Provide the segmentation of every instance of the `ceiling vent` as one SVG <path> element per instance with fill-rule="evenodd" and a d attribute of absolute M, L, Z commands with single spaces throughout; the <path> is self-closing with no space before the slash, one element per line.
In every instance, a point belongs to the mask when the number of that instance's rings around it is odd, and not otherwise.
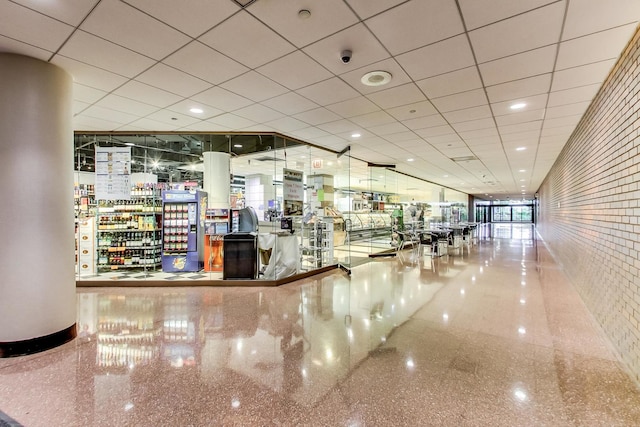
<path fill-rule="evenodd" d="M 449 159 L 453 161 L 456 162 L 462 162 L 478 160 L 478 158 L 474 156 L 462 156 L 458 157 L 454 157 Z"/>

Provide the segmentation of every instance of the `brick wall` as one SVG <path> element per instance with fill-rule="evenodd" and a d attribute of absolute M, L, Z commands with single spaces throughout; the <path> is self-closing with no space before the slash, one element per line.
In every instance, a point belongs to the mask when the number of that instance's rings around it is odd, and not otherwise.
<path fill-rule="evenodd" d="M 629 44 L 574 132 L 539 190 L 539 214 L 538 231 L 567 273 L 593 315 L 601 325 L 622 358 L 634 373 L 636 380 L 640 380 L 640 30 Z"/>

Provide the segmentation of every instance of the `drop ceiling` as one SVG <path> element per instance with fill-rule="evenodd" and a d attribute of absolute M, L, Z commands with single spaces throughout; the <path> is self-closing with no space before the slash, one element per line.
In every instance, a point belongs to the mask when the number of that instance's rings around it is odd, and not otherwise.
<path fill-rule="evenodd" d="M 196 132 L 276 132 L 338 151 L 350 145 L 352 156 L 373 163 L 396 164 L 399 171 L 470 194 L 520 197 L 534 194 L 637 27 L 640 16 L 639 0 L 409 0 L 259 0 L 255 1 L 201 0 L 178 2 L 171 0 L 0 0 L 0 51 L 32 56 L 66 69 L 74 78 L 74 130 L 79 131 Z M 360 79 L 366 73 L 381 70 L 392 74 L 391 82 L 383 86 L 364 86 Z M 345 48 L 353 51 L 351 62 L 344 64 L 339 55 Z M 526 103 L 521 110 L 511 110 L 513 103 Z M 307 9 L 311 15 L 303 20 L 298 11 Z M 193 106 L 202 109 L 204 113 L 191 113 Z"/>

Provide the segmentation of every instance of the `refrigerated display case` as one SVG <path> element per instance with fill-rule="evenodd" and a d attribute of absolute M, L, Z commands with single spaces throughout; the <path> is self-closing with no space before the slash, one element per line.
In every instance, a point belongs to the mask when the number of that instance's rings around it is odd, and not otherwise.
<path fill-rule="evenodd" d="M 174 190 L 163 191 L 163 228 L 162 251 L 162 271 L 167 272 L 196 272 L 204 269 L 204 253 L 205 217 L 207 202 L 207 193 L 202 191 Z"/>

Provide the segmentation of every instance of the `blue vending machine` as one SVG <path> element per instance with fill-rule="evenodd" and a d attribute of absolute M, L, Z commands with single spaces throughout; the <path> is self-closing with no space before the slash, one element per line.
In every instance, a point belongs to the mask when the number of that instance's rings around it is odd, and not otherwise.
<path fill-rule="evenodd" d="M 195 190 L 165 190 L 163 194 L 163 228 L 162 251 L 162 271 L 167 272 L 196 272 L 204 269 L 204 237 L 205 231 L 204 227 L 207 204 L 207 193 Z"/>

